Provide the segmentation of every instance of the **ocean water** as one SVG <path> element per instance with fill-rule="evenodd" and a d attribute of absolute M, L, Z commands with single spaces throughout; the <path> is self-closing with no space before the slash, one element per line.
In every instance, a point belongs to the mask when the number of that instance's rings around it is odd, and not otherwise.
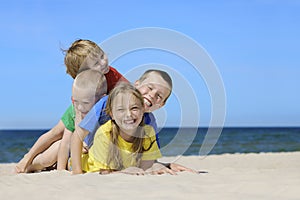
<path fill-rule="evenodd" d="M 289 127 L 287 128 L 223 128 L 220 138 L 213 134 L 208 134 L 207 128 L 164 128 L 159 131 L 159 139 L 162 152 L 164 156 L 191 155 L 199 155 L 202 151 L 199 149 L 210 150 L 205 152 L 209 154 L 240 153 L 278 152 L 283 152 L 300 151 L 300 128 Z M 0 130 L 0 163 L 5 163 L 18 162 L 40 136 L 48 130 Z M 207 140 L 203 141 L 206 135 Z"/>

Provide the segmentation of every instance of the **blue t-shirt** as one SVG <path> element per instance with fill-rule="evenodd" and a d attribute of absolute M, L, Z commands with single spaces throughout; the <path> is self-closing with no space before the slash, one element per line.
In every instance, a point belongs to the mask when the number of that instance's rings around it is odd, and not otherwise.
<path fill-rule="evenodd" d="M 79 127 L 80 127 L 90 132 L 89 133 L 85 138 L 84 141 L 90 148 L 93 143 L 94 137 L 94 136 L 98 128 L 103 124 L 110 120 L 110 117 L 106 114 L 105 109 L 108 96 L 105 96 L 98 101 L 88 113 L 82 121 L 80 122 Z M 158 146 L 159 146 L 160 148 L 158 135 L 157 130 L 157 126 L 155 116 L 151 113 L 144 113 L 144 120 L 145 124 L 152 126 L 154 129 L 156 134 L 156 138 Z"/>

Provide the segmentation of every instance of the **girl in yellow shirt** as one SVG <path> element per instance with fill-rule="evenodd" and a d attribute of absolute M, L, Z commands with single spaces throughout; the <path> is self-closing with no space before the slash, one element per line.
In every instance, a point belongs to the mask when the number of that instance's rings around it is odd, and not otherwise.
<path fill-rule="evenodd" d="M 156 142 L 154 129 L 150 126 L 144 124 L 143 120 L 144 110 L 144 101 L 140 92 L 131 85 L 127 83 L 121 83 L 113 89 L 109 95 L 106 107 L 106 112 L 110 115 L 111 119 L 100 127 L 97 131 L 94 138 L 94 142 L 88 153 L 83 155 L 82 160 L 82 169 L 86 172 L 94 172 L 99 171 L 103 173 L 114 171 L 120 171 L 124 170 L 131 173 L 142 174 L 154 164 L 155 160 L 161 157 L 160 151 Z"/>

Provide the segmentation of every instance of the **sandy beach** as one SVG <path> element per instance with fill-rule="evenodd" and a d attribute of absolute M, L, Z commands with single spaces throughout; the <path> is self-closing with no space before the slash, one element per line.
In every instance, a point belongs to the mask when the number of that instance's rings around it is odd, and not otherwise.
<path fill-rule="evenodd" d="M 234 154 L 210 155 L 206 157 L 190 156 L 177 157 L 176 163 L 177 162 L 201 172 L 198 174 L 194 174 L 187 172 L 182 172 L 175 176 L 166 174 L 162 175 L 153 175 L 137 176 L 121 174 L 101 175 L 94 173 L 79 175 L 72 175 L 66 171 L 54 171 L 29 174 L 23 174 L 13 175 L 10 173 L 15 163 L 3 164 L 0 165 L 0 197 L 2 200 L 25 199 L 45 199 L 47 200 L 62 199 L 66 200 L 73 199 L 157 199 L 232 199 L 299 199 L 300 193 L 300 152 L 291 152 L 287 153 Z M 176 158 L 172 157 L 166 157 L 161 160 L 175 160 Z"/>

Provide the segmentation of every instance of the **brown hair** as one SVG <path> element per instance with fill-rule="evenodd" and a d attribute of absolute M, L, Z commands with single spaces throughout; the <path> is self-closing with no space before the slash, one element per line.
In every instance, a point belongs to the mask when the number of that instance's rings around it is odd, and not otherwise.
<path fill-rule="evenodd" d="M 97 57 L 102 54 L 104 54 L 103 50 L 99 47 L 96 43 L 89 40 L 88 40 L 79 39 L 72 43 L 72 44 L 69 49 L 65 50 L 62 50 L 65 55 L 64 62 L 67 69 L 66 72 L 67 73 L 72 76 L 74 80 L 77 75 L 79 70 L 85 60 L 87 56 L 96 57 Z"/>
<path fill-rule="evenodd" d="M 89 69 L 78 74 L 74 80 L 73 84 L 73 88 L 74 87 L 84 90 L 91 90 L 95 91 L 95 98 L 97 102 L 105 93 L 106 95 L 107 87 L 107 82 L 105 76 L 100 72 L 95 70 Z"/>

